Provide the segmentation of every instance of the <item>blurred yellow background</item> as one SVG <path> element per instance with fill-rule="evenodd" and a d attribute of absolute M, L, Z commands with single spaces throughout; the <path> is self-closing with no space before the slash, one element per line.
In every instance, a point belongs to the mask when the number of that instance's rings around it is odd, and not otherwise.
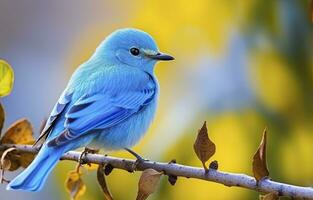
<path fill-rule="evenodd" d="M 0 58 L 7 60 L 13 67 L 16 74 L 14 90 L 11 95 L 3 99 L 7 114 L 6 126 L 21 117 L 29 117 L 38 131 L 42 119 L 47 116 L 74 69 L 90 56 L 99 43 L 111 32 L 118 28 L 127 27 L 139 28 L 151 34 L 156 40 L 161 51 L 168 52 L 177 59 L 173 62 L 157 64 L 156 73 L 160 82 L 161 92 L 158 113 L 148 133 L 134 150 L 146 158 L 166 162 L 176 157 L 178 163 L 195 166 L 202 166 L 192 149 L 197 131 L 206 119 L 210 136 L 217 146 L 217 152 L 213 159 L 219 161 L 219 169 L 225 171 L 252 174 L 251 169 L 252 156 L 258 145 L 263 129 L 267 126 L 269 130 L 268 143 L 268 163 L 272 179 L 294 184 L 312 186 L 313 182 L 313 92 L 312 25 L 310 18 L 308 1 L 279 0 L 275 1 L 249 0 L 206 0 L 188 1 L 184 0 L 114 1 L 96 0 L 92 1 L 76 0 L 61 1 L 35 0 L 14 1 L 10 0 L 0 0 Z M 175 186 L 171 186 L 164 176 L 157 192 L 148 199 L 194 199 L 199 200 L 258 199 L 258 192 L 191 179 L 179 178 Z M 69 170 L 74 169 L 75 163 L 63 160 L 57 167 L 43 191 L 36 194 L 4 192 L 4 186 L 0 185 L 1 199 L 69 199 L 63 184 Z M 114 170 L 107 180 L 115 199 L 135 199 L 139 173 L 132 174 L 119 170 Z M 88 171 L 84 177 L 87 184 L 87 193 L 79 199 L 85 200 L 102 199 L 103 196 L 97 184 L 94 171 Z M 110 153 L 110 155 L 132 158 L 129 154 L 122 152 Z"/>

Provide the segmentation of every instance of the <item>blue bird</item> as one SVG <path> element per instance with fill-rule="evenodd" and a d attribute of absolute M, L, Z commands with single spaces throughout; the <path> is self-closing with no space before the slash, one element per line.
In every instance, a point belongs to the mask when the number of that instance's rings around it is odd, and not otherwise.
<path fill-rule="evenodd" d="M 162 60 L 174 60 L 172 56 L 160 53 L 154 39 L 148 34 L 140 30 L 128 28 L 118 30 L 109 35 L 98 47 L 90 59 L 77 68 L 64 91 L 53 109 L 40 136 L 36 142 L 36 145 L 42 143 L 42 147 L 33 162 L 20 174 L 7 185 L 7 190 L 14 190 L 37 191 L 42 188 L 48 176 L 63 154 L 68 151 L 81 147 L 91 146 L 108 150 L 114 150 L 125 149 L 132 153 L 136 154 L 129 149 L 138 142 L 147 130 L 155 115 L 159 93 L 159 88 L 157 79 L 154 73 L 154 67 L 157 61 Z"/>

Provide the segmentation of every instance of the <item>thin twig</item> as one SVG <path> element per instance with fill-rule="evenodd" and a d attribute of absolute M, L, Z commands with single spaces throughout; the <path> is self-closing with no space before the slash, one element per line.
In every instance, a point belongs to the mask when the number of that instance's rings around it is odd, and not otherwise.
<path fill-rule="evenodd" d="M 194 167 L 172 163 L 165 163 L 150 161 L 144 161 L 137 164 L 137 171 L 142 171 L 146 169 L 150 168 L 154 169 L 158 171 L 162 171 L 166 174 L 181 177 L 200 179 L 214 182 L 226 185 L 227 186 L 234 186 L 241 187 L 257 191 L 266 193 L 275 192 L 282 196 L 296 197 L 300 198 L 313 199 L 313 187 L 302 187 L 278 182 L 267 179 L 260 180 L 257 184 L 255 178 L 244 174 L 230 173 L 211 169 L 207 172 L 202 168 Z M 135 160 L 119 158 L 97 154 L 87 154 L 84 158 L 85 161 L 89 163 L 102 164 L 110 164 L 112 167 L 128 171 L 132 171 Z M 24 152 L 37 153 L 38 149 L 34 148 L 30 145 L 6 145 L 0 145 L 0 150 L 4 150 L 8 148 L 15 147 L 17 151 Z M 65 154 L 61 157 L 61 160 L 70 160 L 74 161 L 79 162 L 81 152 L 74 151 L 70 151 Z"/>

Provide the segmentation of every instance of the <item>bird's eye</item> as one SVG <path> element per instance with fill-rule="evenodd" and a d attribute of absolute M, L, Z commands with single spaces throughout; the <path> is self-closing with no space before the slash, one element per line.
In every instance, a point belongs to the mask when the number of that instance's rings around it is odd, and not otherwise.
<path fill-rule="evenodd" d="M 135 56 L 138 56 L 140 52 L 138 48 L 131 48 L 130 51 L 131 54 Z"/>

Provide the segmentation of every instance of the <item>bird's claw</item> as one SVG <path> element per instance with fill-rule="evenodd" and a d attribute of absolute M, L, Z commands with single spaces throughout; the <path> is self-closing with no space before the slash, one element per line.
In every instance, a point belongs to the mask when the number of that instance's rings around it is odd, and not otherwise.
<path fill-rule="evenodd" d="M 133 172 L 137 171 L 139 165 L 147 161 L 150 161 L 141 157 L 138 158 L 137 158 L 135 162 L 132 164 L 131 171 Z"/>
<path fill-rule="evenodd" d="M 86 147 L 85 148 L 83 152 L 82 152 L 80 156 L 78 161 L 79 163 L 79 165 L 89 164 L 85 159 L 87 155 L 87 154 L 91 153 L 89 154 L 94 154 L 99 152 L 99 151 L 98 149 L 94 149 Z"/>
<path fill-rule="evenodd" d="M 132 154 L 135 158 L 136 156 L 136 161 L 133 163 L 131 169 L 132 167 L 131 171 L 133 172 L 137 170 L 138 165 L 142 164 L 143 162 L 150 161 L 148 160 L 143 158 L 138 154 L 132 150 L 127 148 L 125 148 L 125 150 Z"/>

